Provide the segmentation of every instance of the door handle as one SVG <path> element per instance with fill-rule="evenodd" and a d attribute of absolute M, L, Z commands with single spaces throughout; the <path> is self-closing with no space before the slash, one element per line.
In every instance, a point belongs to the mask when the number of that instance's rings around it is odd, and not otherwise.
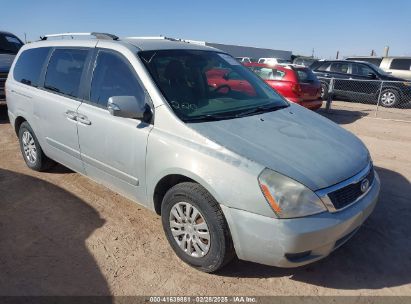
<path fill-rule="evenodd" d="M 77 120 L 77 116 L 76 112 L 68 110 L 67 112 L 66 110 L 66 114 L 65 112 L 67 118 L 71 120 L 75 121 Z"/>
<path fill-rule="evenodd" d="M 87 116 L 82 115 L 78 115 L 77 117 L 77 121 L 83 124 L 87 125 L 91 125 L 91 121 L 89 120 L 88 120 Z"/>

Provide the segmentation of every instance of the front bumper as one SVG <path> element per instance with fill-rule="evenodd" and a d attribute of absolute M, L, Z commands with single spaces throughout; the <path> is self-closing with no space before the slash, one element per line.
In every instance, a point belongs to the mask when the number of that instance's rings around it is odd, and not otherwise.
<path fill-rule="evenodd" d="M 282 267 L 298 267 L 316 261 L 325 257 L 348 240 L 353 235 L 372 212 L 377 202 L 380 189 L 380 181 L 376 172 L 376 177 L 372 187 L 366 196 L 350 207 L 341 211 L 333 213 L 327 212 L 301 218 L 287 219 L 277 219 L 259 215 L 242 210 L 221 206 L 229 225 L 236 252 L 239 259 L 245 260 L 268 265 Z"/>

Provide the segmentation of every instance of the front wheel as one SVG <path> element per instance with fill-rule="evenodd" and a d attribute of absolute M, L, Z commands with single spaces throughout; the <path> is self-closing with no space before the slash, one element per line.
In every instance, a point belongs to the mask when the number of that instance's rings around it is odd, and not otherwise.
<path fill-rule="evenodd" d="M 163 228 L 169 243 L 179 258 L 191 266 L 205 272 L 214 272 L 221 268 L 231 260 L 234 256 L 234 249 L 227 223 L 217 201 L 202 187 L 198 184 L 189 182 L 184 182 L 173 187 L 167 192 L 163 200 L 161 213 Z"/>
<path fill-rule="evenodd" d="M 380 101 L 379 101 L 382 106 L 387 107 L 394 107 L 398 105 L 400 101 L 400 97 L 397 91 L 393 89 L 386 89 L 381 92 Z"/>

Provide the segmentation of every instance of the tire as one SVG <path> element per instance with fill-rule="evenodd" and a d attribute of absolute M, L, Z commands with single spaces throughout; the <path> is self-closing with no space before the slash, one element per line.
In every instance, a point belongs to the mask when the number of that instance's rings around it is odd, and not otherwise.
<path fill-rule="evenodd" d="M 21 124 L 18 134 L 19 139 L 20 147 L 23 157 L 28 167 L 36 171 L 43 171 L 48 169 L 56 163 L 47 157 L 42 150 L 35 134 L 31 127 L 27 121 L 26 121 Z"/>
<path fill-rule="evenodd" d="M 329 87 L 327 83 L 321 82 L 321 96 L 320 96 L 323 100 L 327 100 L 328 99 L 329 93 L 328 94 Z"/>
<path fill-rule="evenodd" d="M 400 102 L 400 95 L 397 90 L 393 89 L 384 89 L 381 93 L 380 97 L 379 104 L 385 107 L 389 108 L 397 106 Z"/>
<path fill-rule="evenodd" d="M 176 185 L 167 192 L 162 202 L 161 214 L 163 228 L 168 241 L 177 256 L 186 263 L 195 268 L 204 272 L 210 273 L 218 270 L 231 261 L 235 254 L 231 237 L 227 223 L 217 201 L 211 195 L 208 191 L 198 184 L 190 182 L 185 182 Z M 199 212 L 195 217 L 195 209 Z M 186 217 L 186 212 L 188 212 L 189 217 Z"/>

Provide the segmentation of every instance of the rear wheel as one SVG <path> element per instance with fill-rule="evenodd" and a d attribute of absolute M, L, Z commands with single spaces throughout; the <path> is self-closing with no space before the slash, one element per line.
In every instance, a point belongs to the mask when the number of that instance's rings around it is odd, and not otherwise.
<path fill-rule="evenodd" d="M 205 272 L 215 272 L 231 260 L 234 256 L 234 249 L 227 223 L 217 201 L 202 187 L 198 184 L 189 182 L 185 182 L 172 187 L 166 194 L 163 200 L 161 213 L 163 228 L 167 238 L 171 246 L 179 258 L 191 266 Z"/>
<path fill-rule="evenodd" d="M 328 84 L 327 84 L 323 82 L 321 84 L 321 97 L 323 100 L 327 100 L 329 95 L 328 91 L 329 89 Z"/>
<path fill-rule="evenodd" d="M 379 104 L 385 107 L 394 107 L 398 105 L 400 101 L 400 97 L 398 92 L 396 90 L 392 89 L 386 89 L 381 92 Z"/>
<path fill-rule="evenodd" d="M 19 131 L 19 138 L 20 148 L 24 159 L 28 167 L 36 171 L 43 171 L 51 167 L 55 163 L 46 156 L 42 150 L 38 141 L 30 125 L 26 121 L 21 124 Z"/>

